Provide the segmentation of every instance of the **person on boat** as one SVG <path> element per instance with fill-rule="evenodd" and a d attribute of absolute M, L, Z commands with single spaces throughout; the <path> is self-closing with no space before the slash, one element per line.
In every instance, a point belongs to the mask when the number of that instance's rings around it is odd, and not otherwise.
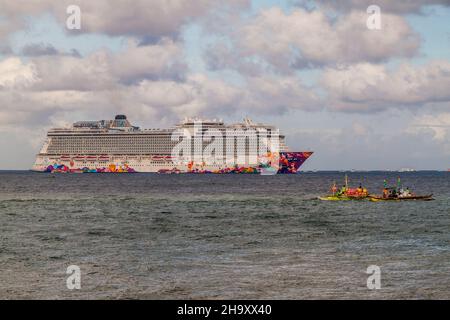
<path fill-rule="evenodd" d="M 406 192 L 408 196 L 413 196 L 413 195 L 410 190 L 409 187 L 407 187 L 405 192 Z"/>
<path fill-rule="evenodd" d="M 338 193 L 338 189 L 336 185 L 337 184 L 333 184 L 332 188 L 331 186 L 331 191 L 332 195 L 337 195 Z"/>
<path fill-rule="evenodd" d="M 363 190 L 361 183 L 357 189 L 357 193 L 358 195 L 362 195 L 363 191 Z"/>
<path fill-rule="evenodd" d="M 338 193 L 338 196 L 345 195 L 347 192 L 346 184 L 345 186 L 344 184 Z"/>
<path fill-rule="evenodd" d="M 397 198 L 398 196 L 397 190 L 395 188 L 393 189 L 392 190 L 390 196 L 392 198 Z"/>
<path fill-rule="evenodd" d="M 368 195 L 368 191 L 367 188 L 363 188 L 363 195 L 366 196 Z"/>
<path fill-rule="evenodd" d="M 402 187 L 400 195 L 398 196 L 402 198 L 409 197 L 411 196 L 411 194 L 409 190 L 409 188 L 403 189 Z"/>

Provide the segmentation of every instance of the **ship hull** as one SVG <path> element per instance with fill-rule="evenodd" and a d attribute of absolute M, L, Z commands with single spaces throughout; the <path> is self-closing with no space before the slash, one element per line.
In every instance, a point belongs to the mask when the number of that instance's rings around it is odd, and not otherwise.
<path fill-rule="evenodd" d="M 266 167 L 259 165 L 241 165 L 229 166 L 222 164 L 214 164 L 202 163 L 197 165 L 192 163 L 186 164 L 178 164 L 173 162 L 169 156 L 74 156 L 62 155 L 58 156 L 38 155 L 35 163 L 32 168 L 32 171 L 54 173 L 200 173 L 215 173 L 224 174 L 245 173 L 268 174 L 293 174 L 298 173 L 300 168 L 303 164 L 312 154 L 312 152 L 281 152 L 279 155 L 279 164 L 276 168 Z"/>

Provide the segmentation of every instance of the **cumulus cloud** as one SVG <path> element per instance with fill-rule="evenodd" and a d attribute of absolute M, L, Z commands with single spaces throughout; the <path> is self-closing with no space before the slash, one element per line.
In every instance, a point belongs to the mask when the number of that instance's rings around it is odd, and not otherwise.
<path fill-rule="evenodd" d="M 240 116 L 244 113 L 261 114 L 279 114 L 291 109 L 310 109 L 319 106 L 319 100 L 314 91 L 306 87 L 295 77 L 249 77 L 244 84 L 234 84 L 202 74 L 188 74 L 183 80 L 160 77 L 154 79 L 150 77 L 135 82 L 127 83 L 123 81 L 123 70 L 112 66 L 126 54 L 126 50 L 116 55 L 112 55 L 104 51 L 98 51 L 84 58 L 79 58 L 68 56 L 39 56 L 26 63 L 17 58 L 10 58 L 0 63 L 0 87 L 0 105 L 4 106 L 0 115 L 0 127 L 16 125 L 27 126 L 44 126 L 50 122 L 58 122 L 65 118 L 72 118 L 76 115 L 81 118 L 109 117 L 113 112 L 124 112 L 137 119 L 171 119 L 175 121 L 182 117 L 199 115 L 210 116 L 226 116 L 234 113 Z M 136 78 L 132 68 L 124 74 Z M 141 47 L 132 46 L 130 50 L 140 50 Z M 156 70 L 155 75 L 161 72 Z"/>
<path fill-rule="evenodd" d="M 404 18 L 390 14 L 384 14 L 382 21 L 382 30 L 369 30 L 366 24 L 368 16 L 366 12 L 354 11 L 338 17 L 336 21 L 327 16 L 323 11 L 317 10 L 308 11 L 300 8 L 294 10 L 290 13 L 285 13 L 279 8 L 274 7 L 262 11 L 253 18 L 243 20 L 231 33 L 232 47 L 218 46 L 210 48 L 209 60 L 214 68 L 223 67 L 231 68 L 242 65 L 242 59 L 247 59 L 247 62 L 261 61 L 275 68 L 276 71 L 287 72 L 297 69 L 342 63 L 375 62 L 383 62 L 395 57 L 411 57 L 416 54 L 420 45 L 420 38 L 410 27 Z M 232 61 L 239 61 L 237 65 Z"/>
<path fill-rule="evenodd" d="M 18 58 L 8 58 L 0 62 L 0 90 L 13 89 L 22 89 L 30 86 L 39 81 L 37 74 L 35 65 L 32 63 L 24 63 Z"/>
<path fill-rule="evenodd" d="M 73 90 L 81 91 L 100 90 L 114 86 L 116 81 L 113 79 L 110 71 L 109 56 L 106 51 L 97 51 L 84 58 L 60 55 L 58 56 L 40 56 L 31 60 L 35 64 L 37 72 L 42 81 L 33 86 L 33 90 L 40 91 Z"/>
<path fill-rule="evenodd" d="M 415 106 L 421 106 L 433 102 L 446 102 L 450 101 L 450 63 L 446 61 L 433 61 L 421 66 L 415 66 L 405 63 L 390 71 L 386 66 L 365 63 L 335 68 L 329 68 L 324 71 L 321 82 L 328 94 L 333 109 L 347 111 L 373 111 L 382 110 L 390 107 Z"/>
<path fill-rule="evenodd" d="M 181 0 L 136 0 L 131 4 L 126 0 L 117 0 L 113 1 L 103 0 L 92 1 L 88 0 L 63 0 L 59 1 L 47 0 L 36 1 L 19 0 L 15 1 L 0 1 L 0 14 L 6 20 L 5 24 L 9 27 L 0 36 L 4 36 L 26 26 L 26 17 L 49 13 L 53 14 L 64 27 L 67 17 L 66 8 L 70 5 L 77 5 L 81 8 L 82 24 L 81 33 L 101 33 L 113 36 L 133 36 L 151 38 L 158 40 L 162 37 L 175 37 L 180 31 L 181 26 L 195 18 L 200 18 L 210 11 L 224 5 L 220 0 L 193 0 L 189 1 Z M 249 6 L 250 0 L 230 0 L 225 5 L 238 6 Z"/>
<path fill-rule="evenodd" d="M 277 76 L 251 77 L 247 78 L 245 84 L 240 86 L 236 85 L 232 85 L 221 80 L 212 79 L 203 75 L 194 75 L 188 79 L 187 84 L 184 88 L 185 96 L 190 97 L 189 102 L 182 105 L 176 109 L 176 113 L 181 112 L 185 115 L 193 116 L 199 114 L 205 114 L 213 116 L 218 114 L 225 115 L 233 113 L 237 113 L 241 114 L 246 112 L 277 115 L 292 109 L 299 109 L 306 110 L 317 109 L 319 104 L 319 98 L 315 93 L 300 82 L 298 78 L 294 77 L 275 77 Z"/>
<path fill-rule="evenodd" d="M 139 44 L 135 41 L 129 41 L 127 48 L 122 52 L 116 55 L 111 58 L 111 65 L 113 74 L 118 77 L 121 81 L 128 82 L 136 82 L 142 79 L 149 78 L 156 79 L 160 78 L 181 79 L 187 70 L 187 66 L 184 62 L 184 54 L 182 45 L 169 39 L 162 39 L 159 43 L 145 46 Z"/>
<path fill-rule="evenodd" d="M 179 80 L 183 78 L 186 70 L 181 44 L 168 39 L 164 39 L 158 43 L 146 46 L 138 46 L 137 41 L 130 40 L 128 44 L 122 51 L 115 53 L 105 49 L 100 50 L 83 57 L 77 54 L 62 53 L 55 50 L 48 50 L 44 47 L 38 46 L 28 50 L 30 62 L 28 69 L 32 68 L 35 76 L 43 81 L 34 82 L 33 90 L 49 91 L 54 90 L 74 90 L 85 91 L 110 89 L 121 83 L 126 84 L 136 83 L 143 79 L 174 79 Z M 11 68 L 18 68 L 21 64 L 20 59 L 16 58 L 4 64 L 5 74 L 0 76 L 5 79 L 10 78 Z M 32 77 L 27 74 L 27 78 Z"/>

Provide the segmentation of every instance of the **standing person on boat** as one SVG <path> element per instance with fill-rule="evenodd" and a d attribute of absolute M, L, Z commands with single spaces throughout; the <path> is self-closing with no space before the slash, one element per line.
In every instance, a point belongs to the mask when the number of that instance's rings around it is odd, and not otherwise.
<path fill-rule="evenodd" d="M 338 189 L 335 182 L 334 182 L 331 188 L 331 191 L 332 195 L 337 195 L 338 193 Z"/>
<path fill-rule="evenodd" d="M 398 177 L 397 182 L 397 188 L 396 190 L 398 194 L 401 193 L 402 185 L 401 186 L 401 181 L 400 177 Z"/>

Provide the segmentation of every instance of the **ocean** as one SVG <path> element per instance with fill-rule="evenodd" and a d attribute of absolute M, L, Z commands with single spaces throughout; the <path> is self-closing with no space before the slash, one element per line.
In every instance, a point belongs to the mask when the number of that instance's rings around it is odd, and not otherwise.
<path fill-rule="evenodd" d="M 394 185 L 399 175 L 404 185 L 419 193 L 434 193 L 436 201 L 427 202 L 321 202 L 316 197 L 327 193 L 332 182 L 343 183 L 343 172 L 324 172 L 269 176 L 251 175 L 72 174 L 48 174 L 17 171 L 0 173 L 0 299 L 402 299 L 450 299 L 450 172 L 424 172 L 396 173 L 388 172 L 348 173 L 350 183 L 356 186 L 361 182 L 373 193 L 380 193 L 385 177 Z M 78 265 L 81 271 L 81 289 L 69 290 L 66 284 L 67 266 Z M 367 268 L 373 264 L 380 268 L 380 289 L 370 290 L 367 286 Z"/>

